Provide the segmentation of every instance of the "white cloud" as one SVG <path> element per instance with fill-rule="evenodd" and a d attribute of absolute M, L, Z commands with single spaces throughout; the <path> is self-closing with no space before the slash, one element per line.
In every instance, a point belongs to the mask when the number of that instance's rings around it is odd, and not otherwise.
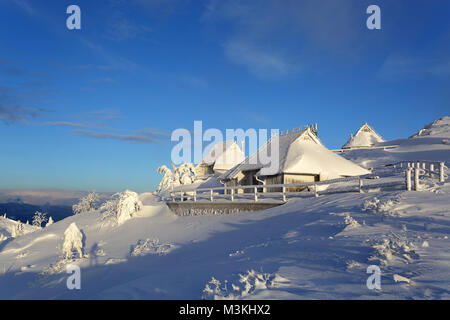
<path fill-rule="evenodd" d="M 36 16 L 37 14 L 37 12 L 35 8 L 31 6 L 31 4 L 26 0 L 13 0 L 12 2 L 16 5 L 22 10 L 26 13 L 31 16 Z"/>
<path fill-rule="evenodd" d="M 291 0 L 210 0 L 204 12 L 202 21 L 214 29 L 217 25 L 225 35 L 222 41 L 226 57 L 232 62 L 244 67 L 250 72 L 258 77 L 269 78 L 285 77 L 305 71 L 314 71 L 319 67 L 323 67 L 327 58 L 340 56 L 353 64 L 353 57 L 360 47 L 352 44 L 357 44 L 363 32 L 361 17 L 365 18 L 362 4 L 355 5 L 352 1 L 332 0 L 305 0 L 301 1 Z"/>
<path fill-rule="evenodd" d="M 392 79 L 404 77 L 421 77 L 425 75 L 432 76 L 446 76 L 450 75 L 450 59 L 438 58 L 428 54 L 425 56 L 414 56 L 406 54 L 390 54 L 385 60 L 378 74 L 383 78 L 390 78 Z"/>
<path fill-rule="evenodd" d="M 156 143 L 160 141 L 154 137 L 151 137 L 148 135 L 120 134 L 103 132 L 98 132 L 86 130 L 75 130 L 74 133 L 80 136 L 98 139 L 107 140 L 119 140 L 128 142 L 132 143 L 143 144 Z"/>
<path fill-rule="evenodd" d="M 45 122 L 44 125 L 49 126 L 55 126 L 72 127 L 81 127 L 86 128 L 84 127 L 89 127 L 89 125 L 83 123 L 79 123 L 67 121 L 55 121 L 51 122 Z"/>
<path fill-rule="evenodd" d="M 295 73 L 300 69 L 295 63 L 289 61 L 290 58 L 279 53 L 271 51 L 265 48 L 259 48 L 247 41 L 243 41 L 234 39 L 229 41 L 224 45 L 226 56 L 232 61 L 237 64 L 245 67 L 253 74 L 262 78 L 273 78 L 285 76 Z"/>

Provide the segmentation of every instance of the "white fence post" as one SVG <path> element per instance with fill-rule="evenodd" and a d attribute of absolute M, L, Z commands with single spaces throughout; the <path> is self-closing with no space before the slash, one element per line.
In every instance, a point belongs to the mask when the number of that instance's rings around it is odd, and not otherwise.
<path fill-rule="evenodd" d="M 411 169 L 409 168 L 405 171 L 406 175 L 406 189 L 407 191 L 411 191 Z"/>
<path fill-rule="evenodd" d="M 234 199 L 234 188 L 232 188 L 230 193 L 231 195 L 231 200 L 233 203 Z"/>
<path fill-rule="evenodd" d="M 363 193 L 363 181 L 360 177 L 359 182 L 359 192 L 362 193 Z"/>
<path fill-rule="evenodd" d="M 439 170 L 440 180 L 438 181 L 443 182 L 444 182 L 444 162 L 440 162 L 440 166 Z"/>
<path fill-rule="evenodd" d="M 183 193 L 181 190 L 180 195 L 180 202 L 183 202 L 184 198 L 183 200 Z"/>
<path fill-rule="evenodd" d="M 254 201 L 257 202 L 258 200 L 257 191 L 257 187 L 254 187 Z"/>
<path fill-rule="evenodd" d="M 214 200 L 213 195 L 213 191 L 211 188 L 210 193 L 210 201 L 213 202 Z"/>
<path fill-rule="evenodd" d="M 286 202 L 287 198 L 286 200 L 286 189 L 283 185 L 282 190 L 282 194 L 283 202 Z"/>
<path fill-rule="evenodd" d="M 197 202 L 197 192 L 198 191 L 194 190 L 194 195 L 193 193 L 194 201 L 195 202 Z"/>
<path fill-rule="evenodd" d="M 434 172 L 434 164 L 432 163 L 431 162 L 429 170 L 432 172 Z"/>
<path fill-rule="evenodd" d="M 425 169 L 426 169 L 426 162 L 423 162 L 422 164 L 422 168 Z"/>
<path fill-rule="evenodd" d="M 420 169 L 419 168 L 415 168 L 414 173 L 414 190 L 417 191 L 419 190 L 419 173 Z"/>

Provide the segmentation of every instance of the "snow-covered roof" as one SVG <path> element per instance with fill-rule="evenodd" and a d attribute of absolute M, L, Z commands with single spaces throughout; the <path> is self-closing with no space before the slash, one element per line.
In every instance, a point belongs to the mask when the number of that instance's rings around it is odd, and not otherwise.
<path fill-rule="evenodd" d="M 370 147 L 374 145 L 385 141 L 380 135 L 376 133 L 374 129 L 365 122 L 359 129 L 355 135 L 351 135 L 351 137 L 347 143 L 342 147 L 343 149 L 347 148 Z"/>
<path fill-rule="evenodd" d="M 213 165 L 213 170 L 228 170 L 232 168 L 243 161 L 244 161 L 245 157 L 244 153 L 235 141 L 227 141 L 225 142 L 220 142 L 215 144 L 208 154 L 208 155 L 204 157 L 202 163 L 209 166 Z"/>
<path fill-rule="evenodd" d="M 311 128 L 306 128 L 301 130 L 278 136 L 273 138 L 255 154 L 245 160 L 242 164 L 237 166 L 221 177 L 225 180 L 235 178 L 238 173 L 243 171 L 258 170 L 257 176 L 269 176 L 281 173 L 306 174 L 323 175 L 329 179 L 342 176 L 353 176 L 367 174 L 371 172 L 338 155 L 329 150 L 322 144 L 317 136 L 312 132 Z M 276 142 L 275 138 L 278 138 L 279 161 L 278 165 L 262 164 L 266 162 L 259 161 L 267 155 L 270 156 L 270 152 L 273 144 L 276 148 Z"/>

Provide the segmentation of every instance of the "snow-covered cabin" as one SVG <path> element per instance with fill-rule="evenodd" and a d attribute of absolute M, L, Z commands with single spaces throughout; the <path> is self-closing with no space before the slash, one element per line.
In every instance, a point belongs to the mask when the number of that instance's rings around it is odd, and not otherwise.
<path fill-rule="evenodd" d="M 277 184 L 286 184 L 304 182 L 311 182 L 337 178 L 362 175 L 371 173 L 369 171 L 342 157 L 334 153 L 328 149 L 322 144 L 317 136 L 317 132 L 311 127 L 301 129 L 278 136 L 279 159 L 277 167 L 269 164 L 262 164 L 260 160 L 270 152 L 274 138 L 271 138 L 258 152 L 246 159 L 242 164 L 238 165 L 220 177 L 221 181 L 227 186 L 248 185 L 255 185 L 262 184 L 266 185 Z M 272 190 L 268 188 L 269 192 L 275 192 L 280 190 Z"/>
<path fill-rule="evenodd" d="M 215 144 L 206 157 L 205 156 L 201 163 L 196 166 L 194 170 L 196 176 L 206 176 L 211 175 L 217 173 L 221 174 L 225 173 L 229 170 L 242 162 L 245 158 L 245 154 L 235 141 L 227 141 L 225 142 L 220 142 Z"/>
<path fill-rule="evenodd" d="M 371 147 L 377 144 L 385 141 L 380 135 L 376 133 L 374 129 L 365 122 L 353 136 L 351 133 L 349 141 L 341 148 L 343 149 L 362 148 Z"/>

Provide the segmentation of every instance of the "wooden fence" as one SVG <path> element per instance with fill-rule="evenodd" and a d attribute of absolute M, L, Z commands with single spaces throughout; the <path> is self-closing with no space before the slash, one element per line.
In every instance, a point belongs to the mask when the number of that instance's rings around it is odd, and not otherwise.
<path fill-rule="evenodd" d="M 395 168 L 405 169 L 406 183 L 406 188 L 409 192 L 412 188 L 412 175 L 414 178 L 414 190 L 417 191 L 419 190 L 419 175 L 423 174 L 432 177 L 434 176 L 439 178 L 439 182 L 445 182 L 445 162 L 428 161 L 420 160 L 418 161 L 404 161 L 396 163 L 389 165 Z"/>
<path fill-rule="evenodd" d="M 233 202 L 237 201 L 241 202 L 252 203 L 263 201 L 268 202 L 286 202 L 288 198 L 299 197 L 309 197 L 313 196 L 317 197 L 321 194 L 356 192 L 363 193 L 367 191 L 386 189 L 393 188 L 419 191 L 419 176 L 437 177 L 440 182 L 444 182 L 445 170 L 445 166 L 444 162 L 423 161 L 403 161 L 397 163 L 385 165 L 387 167 L 392 167 L 397 170 L 399 174 L 386 177 L 380 178 L 372 174 L 361 176 L 342 178 L 317 182 L 285 184 L 262 185 L 245 185 L 224 187 L 202 188 L 191 190 L 168 191 L 163 196 L 163 200 L 174 202 L 183 202 L 187 201 L 194 202 Z M 296 192 L 288 192 L 294 188 L 300 188 L 304 191 Z M 273 190 L 274 187 L 282 191 L 278 192 L 268 192 L 268 189 Z"/>

